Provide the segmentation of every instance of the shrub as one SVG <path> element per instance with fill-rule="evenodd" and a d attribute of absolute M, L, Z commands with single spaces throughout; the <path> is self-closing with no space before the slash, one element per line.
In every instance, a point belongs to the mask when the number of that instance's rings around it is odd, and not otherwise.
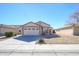
<path fill-rule="evenodd" d="M 44 40 L 42 39 L 38 41 L 38 44 L 46 44 Z"/>
<path fill-rule="evenodd" d="M 5 36 L 8 37 L 12 37 L 13 36 L 13 32 L 5 32 Z"/>
<path fill-rule="evenodd" d="M 54 29 L 53 32 L 54 33 L 56 33 Z"/>
<path fill-rule="evenodd" d="M 17 34 L 14 34 L 15 37 Z"/>

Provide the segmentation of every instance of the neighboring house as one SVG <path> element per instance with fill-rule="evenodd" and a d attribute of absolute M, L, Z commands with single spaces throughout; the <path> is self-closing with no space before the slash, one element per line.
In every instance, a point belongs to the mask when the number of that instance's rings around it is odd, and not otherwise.
<path fill-rule="evenodd" d="M 79 35 L 79 24 L 70 24 L 72 25 L 67 25 L 59 29 L 57 29 L 57 32 L 63 35 L 71 36 L 75 35 Z"/>
<path fill-rule="evenodd" d="M 17 33 L 24 35 L 37 35 L 48 34 L 52 34 L 53 32 L 52 33 L 53 29 L 49 24 L 48 24 L 41 21 L 35 23 L 33 22 L 29 22 L 19 27 L 18 30 L 19 32 Z"/>
<path fill-rule="evenodd" d="M 8 25 L 0 24 L 0 36 L 5 34 L 5 32 L 14 32 L 12 33 L 17 34 L 18 33 L 17 28 L 17 27 L 12 25 Z"/>

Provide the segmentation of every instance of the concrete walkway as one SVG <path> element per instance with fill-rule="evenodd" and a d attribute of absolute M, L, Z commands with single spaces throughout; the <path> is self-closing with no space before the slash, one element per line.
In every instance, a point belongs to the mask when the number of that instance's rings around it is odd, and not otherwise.
<path fill-rule="evenodd" d="M 5 56 L 3 55 L 10 56 L 17 56 L 17 55 L 21 56 L 19 55 L 24 56 L 28 56 L 26 55 L 33 56 L 37 56 L 35 55 L 42 56 L 58 56 L 62 55 L 67 56 L 72 55 L 77 56 L 78 55 L 79 57 L 79 44 L 51 44 L 41 45 L 35 44 L 35 41 L 31 42 L 26 42 L 18 40 L 11 38 L 7 39 L 3 41 L 0 41 L 0 57 L 1 55 Z"/>
<path fill-rule="evenodd" d="M 55 56 L 62 55 L 66 55 L 64 56 L 69 55 L 79 55 L 79 44 L 75 45 L 71 45 L 57 44 L 59 45 L 56 44 L 52 45 L 54 44 L 50 45 L 36 45 L 28 44 L 24 45 L 20 44 L 11 45 L 5 44 L 7 45 L 2 44 L 4 45 L 0 45 L 0 55 L 5 55 L 9 56 L 18 55 L 23 55 L 21 56 L 27 55 L 25 56 L 30 55 L 42 55 L 40 56 L 44 55 L 53 56 L 53 55 Z"/>

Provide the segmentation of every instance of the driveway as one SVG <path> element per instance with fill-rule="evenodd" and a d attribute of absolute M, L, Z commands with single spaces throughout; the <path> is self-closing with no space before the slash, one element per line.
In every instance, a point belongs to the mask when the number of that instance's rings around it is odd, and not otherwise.
<path fill-rule="evenodd" d="M 22 35 L 20 36 L 14 38 L 14 39 L 26 42 L 31 42 L 39 40 L 43 37 L 42 36 L 34 35 Z"/>
<path fill-rule="evenodd" d="M 0 39 L 0 44 L 35 44 L 37 40 L 39 40 L 43 38 L 47 38 L 48 39 L 58 37 L 60 36 L 53 34 L 55 35 L 48 35 L 36 36 L 26 36 L 22 35 L 24 36 L 20 35 L 13 37 L 5 39 Z"/>
<path fill-rule="evenodd" d="M 35 44 L 35 41 L 29 42 L 21 40 L 15 39 L 16 38 L 21 36 L 22 35 L 18 35 L 18 36 L 5 39 L 0 39 L 1 41 L 0 42 L 0 46 L 1 44 L 4 45 L 9 44 L 7 45 L 11 44 L 9 45 L 14 44 L 12 45 L 21 44 Z"/>
<path fill-rule="evenodd" d="M 49 40 L 51 38 L 61 37 L 55 34 L 51 35 L 45 35 L 39 36 L 41 35 L 37 36 L 36 36 L 31 35 L 33 36 L 29 35 L 31 36 L 22 35 L 24 36 L 20 35 L 6 39 L 0 39 L 1 43 L 0 41 L 0 44 L 35 44 L 36 42 L 37 41 L 43 38 L 44 39 L 48 39 Z"/>
<path fill-rule="evenodd" d="M 15 39 L 26 42 L 31 42 L 36 41 L 41 39 L 45 39 L 46 38 L 47 39 L 60 37 L 60 36 L 56 34 L 51 34 L 53 35 L 23 35 L 13 38 Z"/>

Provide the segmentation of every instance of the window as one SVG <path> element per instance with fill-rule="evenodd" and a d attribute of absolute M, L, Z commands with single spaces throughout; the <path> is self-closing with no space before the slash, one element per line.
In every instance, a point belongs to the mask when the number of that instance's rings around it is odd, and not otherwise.
<path fill-rule="evenodd" d="M 21 30 L 18 31 L 21 32 Z"/>
<path fill-rule="evenodd" d="M 24 30 L 26 30 L 25 28 Z"/>
<path fill-rule="evenodd" d="M 24 29 L 27 30 L 28 30 L 28 28 Z"/>
<path fill-rule="evenodd" d="M 32 28 L 32 30 L 35 30 L 35 28 Z"/>
<path fill-rule="evenodd" d="M 28 28 L 28 30 L 31 30 L 31 28 Z"/>

